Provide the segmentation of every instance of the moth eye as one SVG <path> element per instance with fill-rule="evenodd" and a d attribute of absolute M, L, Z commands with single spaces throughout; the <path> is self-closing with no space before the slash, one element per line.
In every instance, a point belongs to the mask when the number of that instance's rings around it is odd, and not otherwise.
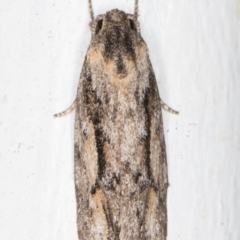
<path fill-rule="evenodd" d="M 96 25 L 95 31 L 95 35 L 96 33 L 97 35 L 102 28 L 103 20 L 99 20 Z"/>
<path fill-rule="evenodd" d="M 130 28 L 135 31 L 137 31 L 137 29 L 135 23 L 132 19 L 128 19 L 130 24 Z"/>

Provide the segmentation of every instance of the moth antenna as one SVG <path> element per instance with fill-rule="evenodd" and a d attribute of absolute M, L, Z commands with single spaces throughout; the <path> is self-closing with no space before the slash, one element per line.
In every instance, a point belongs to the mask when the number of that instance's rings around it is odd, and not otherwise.
<path fill-rule="evenodd" d="M 76 108 L 77 101 L 76 98 L 69 108 L 62 112 L 57 114 L 54 114 L 54 117 L 61 117 L 66 115 L 71 112 Z"/>
<path fill-rule="evenodd" d="M 89 7 L 89 11 L 92 22 L 94 19 L 94 14 L 92 6 L 92 1 L 90 0 L 88 0 Z"/>
<path fill-rule="evenodd" d="M 137 19 L 138 15 L 138 0 L 135 0 L 135 7 L 134 14 L 136 17 Z"/>
<path fill-rule="evenodd" d="M 174 110 L 171 108 L 165 103 L 160 99 L 160 103 L 162 108 L 167 111 L 171 113 L 176 114 L 176 115 L 180 113 L 179 112 Z"/>

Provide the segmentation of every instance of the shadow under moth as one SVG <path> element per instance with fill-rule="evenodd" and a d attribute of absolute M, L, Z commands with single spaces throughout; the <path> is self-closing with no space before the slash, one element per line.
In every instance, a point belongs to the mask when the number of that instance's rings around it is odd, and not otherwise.
<path fill-rule="evenodd" d="M 166 150 L 161 109 L 177 114 L 177 112 L 168 107 L 160 98 L 154 72 L 149 57 L 148 48 L 140 33 L 140 29 L 138 19 L 138 0 L 135 1 L 135 13 L 131 14 L 115 9 L 94 18 L 91 0 L 89 0 L 89 9 L 92 20 L 90 24 L 92 36 L 82 69 L 75 101 L 66 111 L 55 115 L 56 117 L 65 115 L 76 109 L 75 120 L 74 155 L 74 167 L 77 211 L 77 224 L 79 240 L 165 240 L 167 233 L 167 214 L 166 199 L 168 184 Z"/>

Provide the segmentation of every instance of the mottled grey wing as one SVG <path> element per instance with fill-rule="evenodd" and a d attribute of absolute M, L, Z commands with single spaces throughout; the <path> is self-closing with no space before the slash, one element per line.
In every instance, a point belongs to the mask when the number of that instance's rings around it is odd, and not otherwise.
<path fill-rule="evenodd" d="M 78 235 L 80 240 L 103 239 L 114 239 L 114 234 L 110 225 L 108 217 L 110 215 L 107 202 L 103 190 L 98 185 L 98 180 L 102 170 L 101 159 L 101 140 L 102 136 L 98 126 L 101 112 L 99 109 L 99 102 L 97 98 L 96 93 L 92 85 L 92 78 L 89 64 L 86 57 L 81 74 L 78 88 L 76 102 L 75 131 L 74 147 L 75 161 L 74 160 L 75 165 L 74 169 L 75 173 L 75 183 L 77 207 L 77 219 Z"/>
<path fill-rule="evenodd" d="M 159 93 L 155 76 L 151 65 L 150 67 L 149 80 L 149 90 L 147 94 L 149 99 L 148 106 L 149 114 L 150 118 L 150 169 L 152 180 L 152 187 L 149 192 L 148 197 L 148 201 L 146 209 L 145 222 L 146 236 L 152 236 L 148 239 L 158 239 L 165 240 L 167 233 L 167 211 L 166 200 L 168 184 L 167 164 L 166 153 L 162 115 L 161 105 Z"/>

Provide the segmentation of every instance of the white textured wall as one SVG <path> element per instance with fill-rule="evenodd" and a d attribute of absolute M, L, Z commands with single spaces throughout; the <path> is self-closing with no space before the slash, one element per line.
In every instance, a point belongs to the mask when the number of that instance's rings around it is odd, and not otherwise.
<path fill-rule="evenodd" d="M 144 38 L 149 46 L 151 58 L 159 84 L 161 98 L 181 114 L 177 116 L 164 112 L 164 121 L 168 158 L 170 187 L 168 193 L 168 240 L 240 240 L 240 73 L 240 0 L 139 0 L 141 29 Z M 2 0 L 0 6 L 0 240 L 77 240 L 77 236 L 73 171 L 73 132 L 74 114 L 58 119 L 53 119 L 52 114 L 63 110 L 71 104 L 75 97 L 81 67 L 90 38 L 88 23 L 90 18 L 88 13 L 87 0 Z M 95 14 L 101 14 L 113 8 L 119 8 L 127 12 L 133 12 L 133 0 L 93 0 Z"/>

